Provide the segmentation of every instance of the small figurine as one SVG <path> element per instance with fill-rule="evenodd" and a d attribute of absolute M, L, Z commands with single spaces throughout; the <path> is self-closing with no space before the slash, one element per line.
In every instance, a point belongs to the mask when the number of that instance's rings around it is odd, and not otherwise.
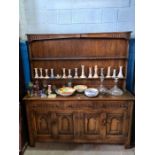
<path fill-rule="evenodd" d="M 40 72 L 40 77 L 38 78 L 44 78 L 42 72 L 42 68 L 39 68 Z"/>
<path fill-rule="evenodd" d="M 43 87 L 42 91 L 43 89 L 43 94 L 47 94 L 47 89 L 48 85 L 46 80 L 43 80 L 42 85 Z"/>
<path fill-rule="evenodd" d="M 49 97 L 47 98 L 56 98 L 56 94 L 51 94 L 47 96 Z"/>
<path fill-rule="evenodd" d="M 63 68 L 62 71 L 63 69 L 63 74 L 62 78 L 67 78 L 65 70 L 67 69 Z"/>
<path fill-rule="evenodd" d="M 39 78 L 38 72 L 38 68 L 34 68 L 35 72 L 35 77 L 33 78 Z"/>
<path fill-rule="evenodd" d="M 92 67 L 89 67 L 89 73 L 88 78 L 92 78 Z"/>
<path fill-rule="evenodd" d="M 51 89 L 51 85 L 48 85 L 48 87 L 47 91 L 48 95 L 50 95 L 52 91 Z"/>
<path fill-rule="evenodd" d="M 51 68 L 51 76 L 49 77 L 54 78 L 54 70 L 55 69 Z"/>
<path fill-rule="evenodd" d="M 78 68 L 75 68 L 75 73 L 74 78 L 78 78 Z"/>
<path fill-rule="evenodd" d="M 111 76 L 110 77 L 111 67 L 109 65 L 107 72 L 106 78 L 110 78 Z"/>
<path fill-rule="evenodd" d="M 113 69 L 113 73 L 112 78 L 116 78 L 116 69 Z"/>
<path fill-rule="evenodd" d="M 27 88 L 27 95 L 30 96 L 28 97 L 33 96 L 33 83 L 31 82 L 29 82 Z"/>
<path fill-rule="evenodd" d="M 68 79 L 67 83 L 67 87 L 72 87 L 72 79 Z"/>
<path fill-rule="evenodd" d="M 34 91 L 34 96 L 39 96 L 39 82 L 40 81 L 36 80 L 33 85 L 33 91 L 34 89 L 33 93 Z"/>
<path fill-rule="evenodd" d="M 123 78 L 124 77 L 123 74 L 123 66 L 120 66 L 119 68 L 119 72 L 117 76 L 119 78 Z"/>
<path fill-rule="evenodd" d="M 82 65 L 81 66 L 82 70 L 80 78 L 86 78 L 84 68 L 86 66 Z"/>
<path fill-rule="evenodd" d="M 48 79 L 49 78 L 48 73 L 48 69 L 45 69 L 45 78 Z"/>
<path fill-rule="evenodd" d="M 72 78 L 71 71 L 71 69 L 68 69 L 68 78 Z"/>
<path fill-rule="evenodd" d="M 94 70 L 94 74 L 93 78 L 98 78 L 98 67 L 99 66 L 95 65 Z"/>
<path fill-rule="evenodd" d="M 104 71 L 103 73 L 104 68 L 101 68 L 100 71 L 100 76 L 103 77 L 104 77 Z"/>

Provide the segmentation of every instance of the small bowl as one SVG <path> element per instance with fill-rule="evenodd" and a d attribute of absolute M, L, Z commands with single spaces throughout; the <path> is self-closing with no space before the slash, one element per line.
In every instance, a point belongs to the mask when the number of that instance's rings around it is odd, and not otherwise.
<path fill-rule="evenodd" d="M 74 89 L 76 89 L 76 91 L 80 93 L 84 92 L 87 88 L 87 86 L 85 85 L 78 85 L 74 86 Z"/>
<path fill-rule="evenodd" d="M 65 96 L 71 96 L 76 90 L 74 88 L 70 87 L 63 87 L 58 89 L 57 88 L 56 92 L 58 95 Z"/>
<path fill-rule="evenodd" d="M 99 93 L 98 89 L 94 88 L 89 88 L 85 90 L 84 93 L 87 97 L 96 97 Z"/>

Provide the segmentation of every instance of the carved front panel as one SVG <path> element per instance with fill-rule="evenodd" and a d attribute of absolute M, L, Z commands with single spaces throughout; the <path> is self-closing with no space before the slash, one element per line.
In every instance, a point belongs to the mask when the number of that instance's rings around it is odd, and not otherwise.
<path fill-rule="evenodd" d="M 34 113 L 34 125 L 36 130 L 36 134 L 39 135 L 50 135 L 50 118 L 48 113 L 44 113 L 36 111 Z"/>
<path fill-rule="evenodd" d="M 73 114 L 74 113 L 65 113 L 61 112 L 63 113 L 56 113 L 57 121 L 57 125 L 58 135 L 72 135 L 74 130 Z"/>
<path fill-rule="evenodd" d="M 80 131 L 80 136 L 83 140 L 83 138 L 90 139 L 90 140 L 93 139 L 98 139 L 96 138 L 102 139 L 103 131 L 102 124 L 101 126 L 102 120 L 102 116 L 100 112 L 83 112 L 82 114 L 81 112 L 81 117 L 79 118 L 80 128 L 81 128 Z"/>
<path fill-rule="evenodd" d="M 127 119 L 126 121 L 127 116 L 125 112 L 121 112 L 123 113 L 107 113 L 106 124 L 106 136 L 108 137 L 113 136 L 111 137 L 116 137 L 127 136 L 125 135 L 126 133 L 126 123 Z"/>

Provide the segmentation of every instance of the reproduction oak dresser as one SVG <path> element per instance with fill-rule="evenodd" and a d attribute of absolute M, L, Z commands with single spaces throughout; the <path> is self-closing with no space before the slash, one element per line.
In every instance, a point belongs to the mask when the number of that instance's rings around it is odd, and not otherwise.
<path fill-rule="evenodd" d="M 119 80 L 119 87 L 123 89 L 125 93 L 121 96 L 101 95 L 90 99 L 82 94 L 77 93 L 72 96 L 66 97 L 58 96 L 54 99 L 37 97 L 31 97 L 25 96 L 24 101 L 26 106 L 29 135 L 29 143 L 31 146 L 35 146 L 35 142 L 60 142 L 83 143 L 95 143 L 118 144 L 124 144 L 126 148 L 130 147 L 131 132 L 133 105 L 134 107 L 134 96 L 126 90 L 126 81 L 128 57 L 128 51 L 130 32 L 120 33 L 106 33 L 84 34 L 29 34 L 28 37 L 31 75 L 32 81 L 36 80 L 34 77 L 34 68 L 48 68 L 46 69 L 54 68 L 56 73 L 62 75 L 62 67 L 74 69 L 75 67 L 79 68 L 79 75 L 81 71 L 81 64 L 85 65 L 85 72 L 88 76 L 88 67 L 98 65 L 99 68 L 103 67 L 106 70 L 108 66 L 118 69 L 120 65 L 123 66 L 123 70 L 124 78 Z M 90 87 L 99 87 L 100 82 L 99 78 L 73 79 L 73 85 L 80 84 L 84 84 Z M 68 81 L 65 79 L 47 79 L 48 83 L 61 87 Z M 112 78 L 104 79 L 104 86 L 110 88 L 114 86 L 114 81 Z M 38 79 L 40 82 L 44 79 Z"/>

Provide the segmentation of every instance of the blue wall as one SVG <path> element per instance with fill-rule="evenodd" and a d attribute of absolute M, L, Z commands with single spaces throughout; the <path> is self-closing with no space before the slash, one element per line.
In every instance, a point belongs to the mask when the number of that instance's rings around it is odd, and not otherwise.
<path fill-rule="evenodd" d="M 135 68 L 134 70 L 135 64 L 135 39 L 131 39 L 129 43 L 129 55 L 128 64 L 127 81 L 127 89 L 133 93 L 136 91 L 134 91 L 135 87 Z M 20 51 L 22 59 L 24 73 L 25 85 L 27 85 L 31 78 L 30 77 L 30 67 L 28 55 L 28 49 L 27 42 L 25 41 L 21 41 L 20 44 Z"/>
<path fill-rule="evenodd" d="M 29 62 L 28 49 L 27 42 L 25 41 L 20 41 L 19 46 L 19 51 L 21 55 L 22 62 L 23 66 L 23 70 L 24 76 L 25 84 L 27 87 L 27 85 L 30 81 L 30 69 Z"/>

